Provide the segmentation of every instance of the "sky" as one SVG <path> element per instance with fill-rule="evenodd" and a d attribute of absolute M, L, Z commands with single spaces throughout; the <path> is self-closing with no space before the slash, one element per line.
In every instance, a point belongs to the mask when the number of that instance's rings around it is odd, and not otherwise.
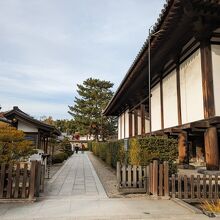
<path fill-rule="evenodd" d="M 81 84 L 85 80 L 90 77 L 97 78 L 110 81 L 114 83 L 114 91 L 116 90 L 137 55 L 148 35 L 148 30 L 151 25 L 154 25 L 166 0 L 49 0 L 0 0 L 0 105 L 3 111 L 11 110 L 13 106 L 17 106 L 22 110 L 36 118 L 43 116 L 51 116 L 55 119 L 68 119 L 72 117 L 68 114 L 68 105 L 74 105 L 74 98 L 76 95 L 77 84 Z"/>

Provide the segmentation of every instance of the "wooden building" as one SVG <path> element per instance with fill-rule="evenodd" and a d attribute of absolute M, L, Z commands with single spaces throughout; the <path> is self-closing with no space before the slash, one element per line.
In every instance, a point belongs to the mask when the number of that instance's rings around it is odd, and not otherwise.
<path fill-rule="evenodd" d="M 10 123 L 19 130 L 21 130 L 25 133 L 26 137 L 26 139 L 31 140 L 37 149 L 43 149 L 45 153 L 49 153 L 48 145 L 51 137 L 57 136 L 61 135 L 60 131 L 58 130 L 53 126 L 44 123 L 40 121 L 35 119 L 29 115 L 22 111 L 16 106 L 11 110 L 9 111 L 4 113 L 4 117 L 12 122 Z"/>
<path fill-rule="evenodd" d="M 148 38 L 124 78 L 114 96 L 104 111 L 104 115 L 113 115 L 118 116 L 118 139 L 127 138 L 138 135 L 161 135 L 165 134 L 174 137 L 179 138 L 179 160 L 180 164 L 188 164 L 190 157 L 198 161 L 205 161 L 208 169 L 219 169 L 220 97 L 220 0 L 168 0 L 151 32 L 150 45 Z M 151 77 L 150 81 L 151 89 L 151 97 L 149 102 L 149 63 L 149 55 L 150 53 Z M 149 111 L 151 117 L 149 122 Z"/>

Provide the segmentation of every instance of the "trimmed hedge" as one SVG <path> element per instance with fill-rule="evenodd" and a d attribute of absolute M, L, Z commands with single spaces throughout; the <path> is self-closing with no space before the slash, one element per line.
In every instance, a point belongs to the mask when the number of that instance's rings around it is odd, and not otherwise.
<path fill-rule="evenodd" d="M 130 139 L 130 146 L 128 154 L 128 159 L 130 164 L 135 165 L 148 165 L 152 160 L 156 159 L 160 161 L 160 162 L 167 161 L 168 161 L 170 169 L 170 173 L 175 173 L 177 168 L 176 167 L 176 163 L 175 163 L 178 156 L 178 143 L 176 139 L 170 138 L 163 136 L 152 136 L 150 137 L 138 138 Z"/>
<path fill-rule="evenodd" d="M 52 163 L 54 164 L 57 163 L 61 163 L 68 158 L 68 154 L 63 152 L 62 152 L 55 154 L 52 159 Z"/>
<path fill-rule="evenodd" d="M 129 149 L 127 153 L 125 152 L 124 147 L 124 140 L 113 141 L 109 142 L 89 142 L 88 144 L 89 148 L 95 155 L 99 157 L 103 160 L 108 164 L 115 168 L 117 161 L 124 162 L 127 158 L 128 163 L 132 165 L 148 165 L 152 160 L 156 159 L 161 162 L 168 161 L 170 170 L 170 174 L 176 172 L 177 168 L 175 163 L 178 156 L 178 143 L 176 139 L 170 138 L 163 136 L 150 136 L 152 137 L 135 138 L 129 139 Z"/>
<path fill-rule="evenodd" d="M 117 161 L 124 162 L 125 158 L 125 153 L 123 145 L 124 145 L 124 141 L 122 140 L 118 140 L 120 141 L 104 142 L 93 142 L 90 144 L 90 148 L 96 156 L 100 157 L 103 160 L 108 164 L 116 169 Z"/>

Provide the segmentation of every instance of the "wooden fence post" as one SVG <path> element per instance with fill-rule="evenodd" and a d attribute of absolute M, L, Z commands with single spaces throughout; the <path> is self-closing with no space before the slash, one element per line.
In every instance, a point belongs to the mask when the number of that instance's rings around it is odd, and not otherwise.
<path fill-rule="evenodd" d="M 20 163 L 18 163 L 17 162 L 16 167 L 17 165 L 16 170 L 15 184 L 14 197 L 14 198 L 18 198 L 19 193 L 19 189 L 20 177 Z"/>
<path fill-rule="evenodd" d="M 121 176 L 121 165 L 119 161 L 117 163 L 117 187 L 120 188 Z"/>
<path fill-rule="evenodd" d="M 159 196 L 163 196 L 163 164 L 159 164 Z"/>
<path fill-rule="evenodd" d="M 175 180 L 176 179 L 175 174 L 172 174 L 172 182 L 171 180 L 172 184 L 172 189 L 171 190 L 172 194 L 172 198 L 175 198 L 176 197 L 176 193 Z"/>
<path fill-rule="evenodd" d="M 40 192 L 44 192 L 44 186 L 45 172 L 45 165 L 41 165 L 41 175 L 40 188 Z"/>
<path fill-rule="evenodd" d="M 126 166 L 127 165 L 123 164 L 122 169 L 122 186 L 125 187 L 126 187 Z"/>
<path fill-rule="evenodd" d="M 153 186 L 153 192 L 152 192 L 154 196 L 158 196 L 158 162 L 159 161 L 155 160 L 153 162 L 153 184 L 152 182 Z"/>
<path fill-rule="evenodd" d="M 127 168 L 127 177 L 128 187 L 131 187 L 131 183 L 132 179 L 131 177 L 132 169 L 131 165 L 128 165 Z"/>
<path fill-rule="evenodd" d="M 167 161 L 164 161 L 164 195 L 165 197 L 169 197 L 169 166 Z"/>
<path fill-rule="evenodd" d="M 26 191 L 27 177 L 27 167 L 28 167 L 27 163 L 25 163 L 24 168 L 23 176 L 22 187 L 22 193 L 21 197 L 24 198 L 26 198 Z"/>
<path fill-rule="evenodd" d="M 149 196 L 150 192 L 150 168 L 149 164 L 146 168 L 146 192 Z"/>
<path fill-rule="evenodd" d="M 6 168 L 5 163 L 2 163 L 1 166 L 1 174 L 0 178 L 1 176 L 0 183 L 0 198 L 3 198 L 4 188 L 5 173 L 5 166 Z"/>
<path fill-rule="evenodd" d="M 148 194 L 152 194 L 153 192 L 153 163 L 150 163 L 149 168 L 149 191 L 150 193 Z"/>
<path fill-rule="evenodd" d="M 12 179 L 13 165 L 12 163 L 9 164 L 8 173 L 8 181 L 6 198 L 8 199 L 11 198 L 12 194 L 11 196 L 12 192 Z"/>
<path fill-rule="evenodd" d="M 40 189 L 41 174 L 41 162 L 37 161 L 36 166 L 36 172 L 35 187 L 35 196 L 38 197 L 39 197 Z"/>
<path fill-rule="evenodd" d="M 31 164 L 30 175 L 29 190 L 29 199 L 33 199 L 34 198 L 35 190 L 35 174 L 37 161 L 32 161 Z"/>
<path fill-rule="evenodd" d="M 134 188 L 137 187 L 137 166 L 135 165 L 134 164 L 132 169 L 133 171 L 133 186 Z"/>

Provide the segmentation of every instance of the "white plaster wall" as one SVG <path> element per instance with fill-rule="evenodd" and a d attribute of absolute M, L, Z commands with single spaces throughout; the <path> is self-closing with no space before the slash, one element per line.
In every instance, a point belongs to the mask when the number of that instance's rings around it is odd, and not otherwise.
<path fill-rule="evenodd" d="M 160 130 L 161 128 L 161 115 L 160 98 L 160 84 L 158 83 L 153 89 L 152 87 L 151 94 L 152 94 L 151 101 L 151 117 L 152 131 Z"/>
<path fill-rule="evenodd" d="M 121 139 L 124 139 L 125 135 L 125 131 L 124 133 L 125 130 L 124 127 L 124 113 L 122 113 L 121 116 Z"/>
<path fill-rule="evenodd" d="M 149 120 L 145 119 L 145 133 L 149 133 L 150 131 L 150 127 Z"/>
<path fill-rule="evenodd" d="M 118 119 L 118 139 L 121 139 L 121 116 L 119 116 Z"/>
<path fill-rule="evenodd" d="M 129 110 L 126 110 L 125 113 L 125 138 L 129 138 L 129 112 L 128 114 Z"/>
<path fill-rule="evenodd" d="M 134 113 L 132 113 L 132 136 L 136 135 L 135 134 L 134 125 Z"/>
<path fill-rule="evenodd" d="M 219 98 L 220 90 L 220 45 L 212 45 L 211 48 L 212 52 L 212 56 L 213 74 L 213 78 L 214 94 L 215 108 L 215 112 L 216 116 L 220 116 L 220 96 Z"/>
<path fill-rule="evenodd" d="M 30 124 L 23 121 L 18 120 L 18 128 L 17 126 L 18 130 L 21 130 L 25 132 L 38 132 L 38 129 L 34 126 Z"/>
<path fill-rule="evenodd" d="M 181 100 L 181 104 L 182 122 L 183 124 L 199 120 L 204 119 L 203 100 L 202 80 L 201 67 L 201 59 L 200 50 L 198 50 L 193 54 L 186 60 L 180 65 L 180 80 Z"/>
<path fill-rule="evenodd" d="M 140 111 L 138 111 L 138 135 L 141 135 L 141 120 Z"/>
<path fill-rule="evenodd" d="M 176 70 L 174 70 L 166 76 L 163 80 L 163 100 L 164 118 L 164 128 L 168 128 L 170 127 L 177 126 L 178 124 L 178 119 L 177 100 L 177 89 L 176 74 Z"/>

